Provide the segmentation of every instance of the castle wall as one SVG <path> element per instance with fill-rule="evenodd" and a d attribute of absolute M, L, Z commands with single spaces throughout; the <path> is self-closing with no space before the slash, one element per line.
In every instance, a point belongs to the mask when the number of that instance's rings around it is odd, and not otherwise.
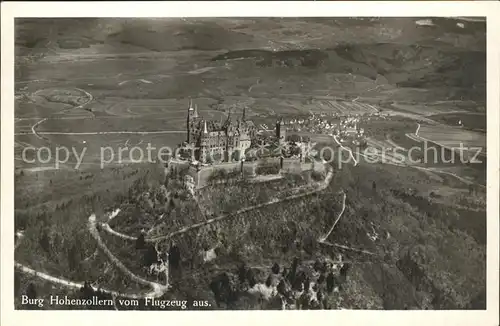
<path fill-rule="evenodd" d="M 325 173 L 327 172 L 326 169 L 325 165 L 318 162 L 313 161 L 313 162 L 309 164 L 312 164 L 312 170 L 317 171 L 315 172 Z"/>
<path fill-rule="evenodd" d="M 243 165 L 243 174 L 247 176 L 253 177 L 256 176 L 256 170 L 257 164 L 256 164 L 253 162 L 245 162 Z"/>
<path fill-rule="evenodd" d="M 287 158 L 283 159 L 283 164 L 282 169 L 284 172 L 291 173 L 299 173 L 303 171 L 302 165 L 299 159 L 285 159 Z"/>
<path fill-rule="evenodd" d="M 215 171 L 224 170 L 229 173 L 229 172 L 238 171 L 243 172 L 244 175 L 251 177 L 257 176 L 256 171 L 258 167 L 262 166 L 280 164 L 280 158 L 269 158 L 263 161 L 243 162 L 243 166 L 240 162 L 226 162 L 215 165 L 198 168 L 194 166 L 189 166 L 188 175 L 192 177 L 194 188 L 198 189 L 206 186 L 210 177 Z M 283 159 L 283 166 L 280 172 L 287 173 L 300 173 L 306 171 L 314 170 L 320 172 L 324 172 L 325 169 L 323 164 L 313 163 L 315 162 L 308 163 L 304 163 L 297 159 Z"/>
<path fill-rule="evenodd" d="M 192 167 L 193 174 L 196 181 L 196 187 L 199 188 L 206 186 L 210 177 L 215 171 L 220 170 L 225 170 L 226 172 L 241 171 L 241 162 L 226 162 L 211 166 L 203 167 L 198 170 L 196 167 Z"/>
<path fill-rule="evenodd" d="M 188 172 L 188 174 L 192 177 L 194 182 L 194 187 L 197 188 L 195 189 L 200 188 L 200 181 L 199 172 L 196 167 L 192 166 L 190 166 Z"/>
<path fill-rule="evenodd" d="M 251 177 L 257 176 L 256 172 L 258 167 L 273 165 L 279 165 L 281 161 L 280 158 L 272 157 L 261 161 L 243 162 L 225 162 L 210 166 L 198 167 L 190 165 L 187 173 L 192 179 L 194 188 L 198 189 L 206 186 L 210 177 L 215 171 L 224 170 L 229 173 L 235 171 L 241 172 L 245 175 Z M 320 172 L 324 172 L 325 169 L 323 165 L 316 162 L 311 162 L 305 163 L 296 158 L 284 158 L 281 172 L 286 173 L 300 173 L 306 171 L 314 170 Z M 171 168 L 176 167 L 178 168 L 187 164 L 186 162 L 177 162 L 171 164 Z"/>

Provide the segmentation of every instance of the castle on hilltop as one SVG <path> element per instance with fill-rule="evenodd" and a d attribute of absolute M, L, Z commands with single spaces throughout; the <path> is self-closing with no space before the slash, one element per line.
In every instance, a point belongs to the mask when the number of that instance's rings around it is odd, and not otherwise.
<path fill-rule="evenodd" d="M 194 105 L 190 99 L 188 110 L 186 131 L 187 131 L 186 145 L 194 149 L 194 158 L 201 163 L 207 163 L 228 162 L 240 160 L 245 156 L 245 151 L 255 144 L 257 131 L 255 124 L 251 121 L 246 119 L 246 109 L 244 108 L 241 118 L 233 122 L 231 109 L 229 112 L 227 120 L 218 122 L 205 119 L 199 116 L 197 105 Z M 285 136 L 285 129 L 283 120 L 281 118 L 276 124 L 276 138 L 284 142 Z"/>
<path fill-rule="evenodd" d="M 203 118 L 199 114 L 198 108 L 190 99 L 187 112 L 186 131 L 187 135 L 186 139 L 179 147 L 174 160 L 170 161 L 166 173 L 175 172 L 179 166 L 187 167 L 186 184 L 195 189 L 203 188 L 214 174 L 220 173 L 235 173 L 252 177 L 262 175 L 288 173 L 298 173 L 322 168 L 314 164 L 314 160 L 307 160 L 307 143 L 300 138 L 300 141 L 294 140 L 292 136 L 287 139 L 287 126 L 283 118 L 279 117 L 275 124 L 274 130 L 269 129 L 264 122 L 257 127 L 253 121 L 247 120 L 245 108 L 241 116 L 234 120 L 230 109 L 226 117 L 218 122 Z"/>

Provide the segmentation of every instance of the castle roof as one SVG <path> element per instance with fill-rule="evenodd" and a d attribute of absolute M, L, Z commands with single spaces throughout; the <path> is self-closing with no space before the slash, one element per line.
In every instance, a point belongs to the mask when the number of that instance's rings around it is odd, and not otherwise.
<path fill-rule="evenodd" d="M 241 120 L 233 121 L 231 114 L 231 110 L 229 110 L 228 115 L 225 121 L 206 120 L 198 115 L 197 105 L 192 106 L 192 102 L 190 99 L 189 106 L 189 111 L 193 113 L 192 117 L 195 118 L 191 121 L 194 122 L 199 133 L 206 134 L 213 132 L 225 132 L 229 129 L 234 126 L 238 129 L 250 129 L 255 127 L 254 122 L 245 120 L 245 115 L 244 113 Z"/>
<path fill-rule="evenodd" d="M 247 120 L 243 121 L 243 123 L 247 125 L 249 127 L 255 127 L 255 125 L 253 121 L 245 121 Z"/>

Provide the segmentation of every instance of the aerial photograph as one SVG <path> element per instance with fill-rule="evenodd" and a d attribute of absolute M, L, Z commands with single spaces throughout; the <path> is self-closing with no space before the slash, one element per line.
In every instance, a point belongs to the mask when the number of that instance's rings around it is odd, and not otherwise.
<path fill-rule="evenodd" d="M 293 17 L 221 18 L 15 18 L 14 195 L 14 301 L 16 310 L 353 310 L 486 310 L 486 18 L 473 17 Z"/>

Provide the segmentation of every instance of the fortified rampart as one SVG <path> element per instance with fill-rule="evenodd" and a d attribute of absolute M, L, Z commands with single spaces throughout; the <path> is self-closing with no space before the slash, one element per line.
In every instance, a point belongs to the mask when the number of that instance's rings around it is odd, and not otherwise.
<path fill-rule="evenodd" d="M 175 170 L 185 169 L 189 179 L 196 189 L 202 188 L 207 185 L 211 177 L 219 172 L 222 174 L 242 174 L 251 178 L 261 175 L 278 175 L 284 173 L 291 173 L 298 174 L 306 171 L 310 171 L 314 170 L 320 172 L 324 172 L 324 165 L 315 161 L 304 162 L 297 158 L 290 158 L 271 157 L 254 161 L 221 162 L 222 163 L 205 166 L 197 165 L 192 165 L 185 161 L 173 161 L 169 163 L 168 174 Z"/>

